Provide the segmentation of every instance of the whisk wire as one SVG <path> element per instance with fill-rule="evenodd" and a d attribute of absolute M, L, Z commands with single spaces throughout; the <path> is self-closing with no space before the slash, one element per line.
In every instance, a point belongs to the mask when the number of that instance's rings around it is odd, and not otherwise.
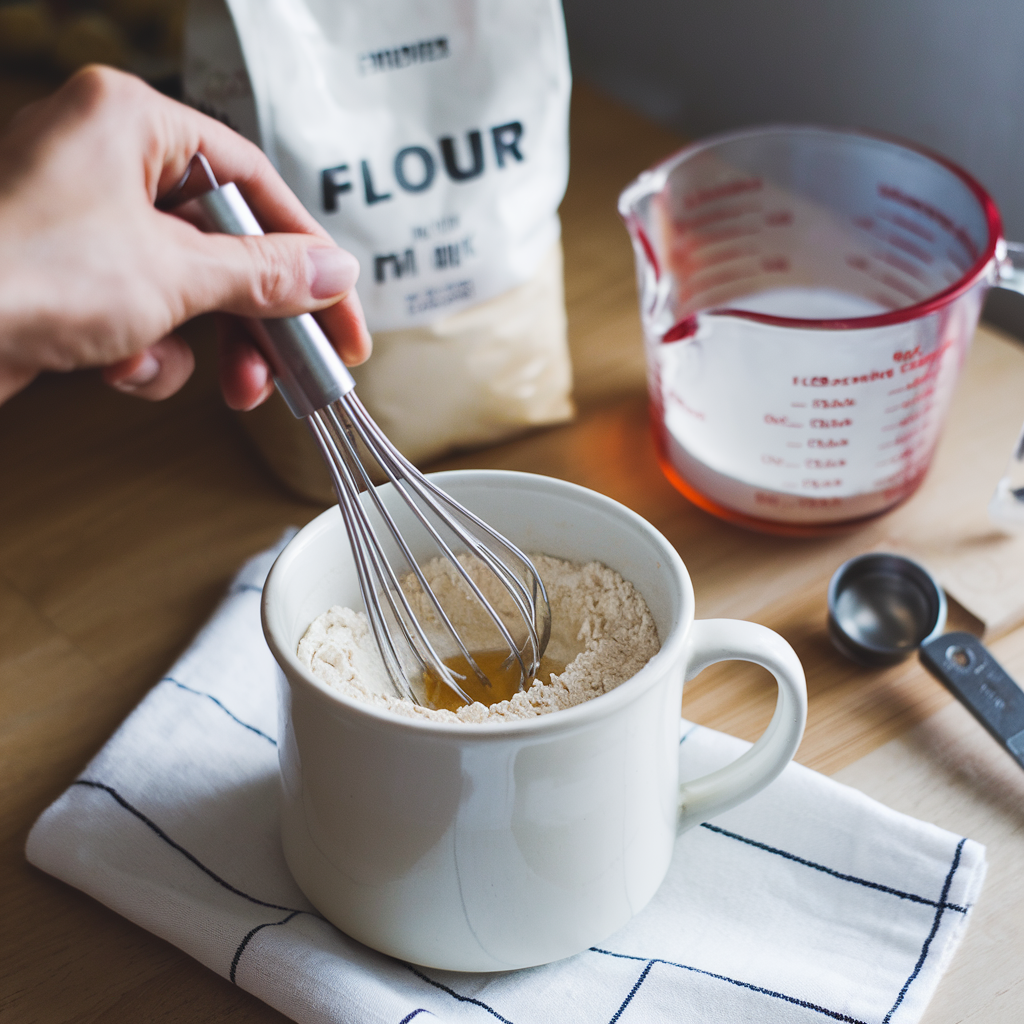
<path fill-rule="evenodd" d="M 361 543 L 356 565 L 361 590 L 375 636 L 382 636 L 393 655 L 393 659 L 385 659 L 385 665 L 400 696 L 411 694 L 410 674 L 395 650 L 389 622 L 396 626 L 406 641 L 406 649 L 418 663 L 419 673 L 428 668 L 445 682 L 465 703 L 471 703 L 471 699 L 457 682 L 455 675 L 444 663 L 412 609 L 393 568 L 384 555 L 358 494 L 359 490 L 348 463 L 337 446 L 336 439 L 319 415 L 327 410 L 320 410 L 315 416 L 325 431 L 327 445 L 341 472 L 340 480 L 345 496 L 343 513 L 351 518 Z M 347 434 L 342 433 L 342 441 L 365 480 L 362 463 L 352 451 Z M 378 590 L 383 593 L 391 612 L 390 620 L 379 601 Z M 418 569 L 415 559 L 406 547 L 408 564 Z M 441 614 L 453 635 L 457 635 L 441 609 Z M 369 495 L 377 501 L 377 491 L 370 485 Z M 396 537 L 405 546 L 404 539 L 396 533 Z"/>
<path fill-rule="evenodd" d="M 532 591 L 500 561 L 495 561 L 491 568 L 513 583 L 522 595 L 531 616 L 535 613 L 536 602 L 540 597 L 546 606 L 547 596 L 543 583 L 533 569 L 529 557 L 510 541 L 422 475 L 398 450 L 393 448 L 379 427 L 368 414 L 355 394 L 351 393 L 344 397 L 344 404 L 353 410 L 352 418 L 366 434 L 372 436 L 379 446 L 378 462 L 393 477 L 397 475 L 407 479 L 425 499 L 424 490 L 428 491 L 453 512 L 466 519 L 472 525 L 485 533 L 502 546 L 525 566 L 529 567 L 528 573 L 533 581 Z M 435 503 L 430 505 L 438 516 L 445 515 Z M 470 533 L 468 537 L 470 546 L 477 543 Z"/>
<path fill-rule="evenodd" d="M 498 575 L 510 593 L 529 635 L 522 648 L 516 643 L 503 620 L 483 594 L 478 585 L 427 516 L 405 489 L 405 485 L 411 487 L 426 505 L 441 520 L 445 514 L 419 484 L 418 474 L 401 473 L 383 456 L 394 454 L 390 451 L 380 452 L 374 449 L 374 455 L 388 474 L 396 490 L 486 611 L 501 634 L 503 640 L 510 650 L 509 662 L 514 658 L 518 663 L 524 681 L 531 677 L 539 662 L 536 631 L 533 627 L 533 607 L 527 608 L 509 584 L 519 582 L 493 556 L 491 552 L 455 522 L 448 520 L 446 525 L 464 545 Z M 523 651 L 532 644 L 535 656 L 528 667 L 523 658 Z M 490 684 L 463 646 L 463 650 L 473 668 Z M 401 537 L 392 524 L 392 533 L 398 541 Z M 425 579 L 417 572 L 422 586 L 426 587 Z"/>
<path fill-rule="evenodd" d="M 549 634 L 550 616 L 544 616 L 544 635 L 542 640 L 535 625 L 538 607 L 548 610 L 547 596 L 542 583 L 525 554 L 420 474 L 388 441 L 352 392 L 338 401 L 348 411 L 353 406 L 352 417 L 370 448 L 370 437 L 377 443 L 373 448 L 374 456 L 402 495 L 410 509 L 428 531 L 498 626 L 504 639 L 519 662 L 525 680 L 536 671 Z M 399 483 L 399 477 L 414 490 L 424 504 L 442 521 L 447 520 L 448 526 L 464 545 L 503 581 L 527 629 L 528 640 L 521 649 L 515 644 L 500 617 L 483 595 L 463 565 L 459 562 L 418 506 Z M 526 566 L 534 584 L 532 593 L 518 576 L 462 526 L 452 524 L 450 513 L 445 512 L 435 498 L 439 498 L 454 512 L 467 519 L 475 526 L 500 543 Z M 523 661 L 522 652 L 528 646 L 532 647 L 533 655 L 529 668 Z"/>
<path fill-rule="evenodd" d="M 374 547 L 365 536 L 368 524 L 355 508 L 358 504 L 357 491 L 344 478 L 345 467 L 326 427 L 315 412 L 308 419 L 313 434 L 329 466 L 339 500 L 339 508 L 345 525 L 357 570 L 357 578 L 370 626 L 378 645 L 389 677 L 399 696 L 415 701 L 407 672 L 396 649 L 366 561 L 368 556 L 372 560 Z M 394 618 L 406 639 L 410 649 L 415 651 L 415 646 L 388 593 Z"/>
<path fill-rule="evenodd" d="M 328 406 L 324 411 L 334 426 L 353 464 L 357 468 L 365 490 L 423 591 L 431 603 L 435 612 L 454 640 L 470 666 L 485 685 L 489 686 L 490 682 L 475 661 L 425 577 L 419 564 L 394 520 L 379 495 L 355 448 L 355 444 L 334 408 Z M 431 670 L 440 675 L 466 702 L 471 700 L 453 680 L 464 678 L 443 663 L 423 631 L 407 600 L 395 573 L 386 558 L 380 557 L 389 578 L 400 597 L 403 606 L 420 640 L 433 656 L 428 662 Z M 417 511 L 397 480 L 394 485 L 413 511 Z M 430 526 L 426 524 L 429 531 L 444 546 Z M 399 615 L 405 636 L 409 636 Z M 373 553 L 377 554 L 379 547 L 375 544 Z"/>

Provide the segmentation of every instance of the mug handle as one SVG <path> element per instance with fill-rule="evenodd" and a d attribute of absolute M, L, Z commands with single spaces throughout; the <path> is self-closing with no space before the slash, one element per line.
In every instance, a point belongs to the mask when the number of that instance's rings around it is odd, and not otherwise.
<path fill-rule="evenodd" d="M 778 634 L 759 624 L 740 620 L 708 619 L 693 622 L 687 641 L 685 679 L 689 681 L 706 667 L 721 661 L 742 660 L 758 664 L 772 673 L 778 685 L 778 697 L 775 712 L 766 730 L 753 746 L 733 763 L 702 777 L 679 785 L 678 831 L 682 831 L 727 810 L 754 795 L 776 778 L 791 760 L 802 738 L 807 714 L 806 684 L 802 666 L 792 647 Z"/>

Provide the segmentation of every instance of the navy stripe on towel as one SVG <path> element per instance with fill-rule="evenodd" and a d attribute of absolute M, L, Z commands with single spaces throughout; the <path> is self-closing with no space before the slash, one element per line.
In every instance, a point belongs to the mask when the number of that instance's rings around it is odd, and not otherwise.
<path fill-rule="evenodd" d="M 422 980 L 435 987 L 447 993 L 458 1001 L 475 1005 L 480 1007 L 505 1024 L 513 1024 L 487 1004 L 475 998 L 462 995 L 445 985 L 432 979 L 410 964 L 404 964 L 410 971 Z"/>
<path fill-rule="evenodd" d="M 268 908 L 297 913 L 309 913 L 311 912 L 261 900 L 237 888 L 222 878 L 205 865 L 193 854 L 168 836 L 164 830 L 143 813 L 133 806 L 111 786 L 91 780 L 78 779 L 71 786 L 82 786 L 104 791 L 125 809 L 144 824 L 163 841 L 185 857 L 220 886 L 254 904 Z"/>
<path fill-rule="evenodd" d="M 647 959 L 642 957 L 618 953 L 596 947 L 591 947 L 592 952 L 623 959 L 646 962 L 645 968 L 624 1001 L 608 1023 L 615 1024 L 638 991 L 655 964 L 662 964 L 712 978 L 739 987 L 743 988 L 817 1012 L 832 1019 L 850 1024 L 867 1024 L 865 1022 L 853 1017 L 807 1001 L 756 985 L 703 970 L 687 965 L 656 958 Z"/>
<path fill-rule="evenodd" d="M 953 878 L 959 864 L 963 847 L 967 840 L 962 838 L 958 843 L 952 863 L 945 880 L 931 929 L 924 943 L 918 960 L 914 969 L 899 993 L 893 1006 L 883 1020 L 883 1024 L 889 1024 L 893 1015 L 901 1004 L 910 986 L 920 972 L 928 955 L 931 943 L 937 933 L 944 911 L 950 908 L 946 901 Z"/>
<path fill-rule="evenodd" d="M 206 698 L 212 702 L 239 725 L 261 737 L 276 747 L 277 743 L 276 739 L 268 735 L 258 728 L 239 718 L 216 697 L 204 691 L 197 690 L 182 683 L 172 677 L 166 676 L 160 682 L 169 682 L 186 692 Z"/>
<path fill-rule="evenodd" d="M 280 921 L 268 922 L 259 925 L 250 930 L 244 937 L 237 948 L 231 963 L 229 973 L 229 979 L 234 985 L 236 982 L 236 973 L 238 964 L 242 955 L 250 941 L 258 932 L 267 927 L 274 927 L 286 924 L 299 914 L 305 911 L 295 910 Z"/>
<path fill-rule="evenodd" d="M 841 880 L 847 881 L 890 894 L 899 898 L 943 909 L 948 909 L 965 915 L 968 908 L 955 904 L 945 902 L 945 896 L 948 892 L 948 887 L 944 889 L 941 902 L 896 889 L 882 884 L 839 872 L 826 866 L 803 858 L 791 853 L 729 831 L 708 823 L 702 823 L 701 827 L 710 831 L 816 870 Z"/>

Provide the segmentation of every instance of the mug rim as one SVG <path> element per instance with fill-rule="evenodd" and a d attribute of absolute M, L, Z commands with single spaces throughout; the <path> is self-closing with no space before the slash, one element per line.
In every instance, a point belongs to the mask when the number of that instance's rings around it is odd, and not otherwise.
<path fill-rule="evenodd" d="M 638 672 L 608 692 L 566 709 L 522 719 L 492 722 L 446 722 L 406 716 L 348 697 L 319 679 L 298 660 L 297 653 L 278 643 L 269 606 L 276 599 L 277 581 L 303 549 L 329 531 L 345 528 L 334 504 L 298 530 L 278 556 L 268 574 L 261 594 L 261 621 L 266 642 L 290 686 L 298 681 L 335 707 L 364 718 L 379 728 L 405 729 L 473 741 L 522 736 L 582 727 L 591 721 L 608 717 L 646 692 L 665 675 L 663 668 L 679 656 L 694 620 L 694 597 L 692 583 L 682 558 L 665 536 L 635 511 L 601 493 L 555 477 L 509 470 L 468 469 L 443 471 L 426 475 L 444 490 L 445 480 L 473 478 L 517 479 L 522 483 L 542 482 L 601 505 L 640 528 L 664 551 L 666 571 L 674 570 L 682 592 L 682 607 L 659 649 Z"/>
<path fill-rule="evenodd" d="M 884 327 L 919 319 L 944 308 L 979 283 L 1005 244 L 1001 217 L 996 202 L 976 178 L 953 161 L 934 150 L 895 135 L 853 127 L 837 127 L 814 124 L 774 123 L 715 134 L 682 147 L 644 171 L 619 194 L 618 211 L 634 241 L 638 241 L 658 274 L 659 263 L 643 228 L 638 222 L 633 208 L 638 200 L 662 189 L 671 170 L 677 165 L 706 150 L 739 140 L 761 136 L 802 133 L 853 137 L 872 142 L 879 142 L 915 153 L 941 166 L 963 182 L 979 204 L 989 233 L 981 255 L 949 286 L 911 305 L 872 316 L 828 319 L 808 319 L 757 313 L 725 307 L 704 310 L 700 312 L 720 314 L 786 328 L 842 330 Z M 690 317 L 669 329 L 670 334 L 680 329 L 680 337 L 687 336 Z"/>

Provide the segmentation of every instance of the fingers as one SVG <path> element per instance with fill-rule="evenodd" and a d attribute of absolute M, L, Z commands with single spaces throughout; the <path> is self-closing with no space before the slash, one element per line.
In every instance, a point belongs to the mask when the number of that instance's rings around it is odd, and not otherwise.
<path fill-rule="evenodd" d="M 266 231 L 303 232 L 329 241 L 330 236 L 305 209 L 259 148 L 220 122 L 157 92 L 135 76 L 94 64 L 78 71 L 52 97 L 38 104 L 21 120 L 65 124 L 83 119 L 103 126 L 106 151 L 115 150 L 127 173 L 142 171 L 142 183 L 152 202 L 176 185 L 197 150 L 207 157 L 220 183 L 236 182 Z"/>
<path fill-rule="evenodd" d="M 241 322 L 231 317 L 218 317 L 218 374 L 221 388 L 226 404 L 236 411 L 247 411 L 262 403 L 273 391 L 274 386 L 267 363 L 260 356 Z"/>
<path fill-rule="evenodd" d="M 214 309 L 260 318 L 286 316 L 320 310 L 322 324 L 344 361 L 353 366 L 368 358 L 372 345 L 359 299 L 353 290 L 360 270 L 356 259 L 337 247 L 328 232 L 309 214 L 260 149 L 220 122 L 151 91 L 148 99 L 160 107 L 161 164 L 151 190 L 154 198 L 174 187 L 196 152 L 204 153 L 220 183 L 235 181 L 266 233 L 263 238 L 230 239 L 223 236 L 189 236 L 203 254 L 178 283 L 185 296 L 182 320 Z M 101 69 L 91 69 L 107 89 L 149 89 L 129 77 Z"/>
<path fill-rule="evenodd" d="M 367 327 L 358 294 L 353 290 L 337 303 L 317 313 L 316 317 L 328 338 L 346 364 L 350 366 L 359 365 L 370 356 L 372 349 L 372 339 Z"/>
<path fill-rule="evenodd" d="M 102 378 L 108 384 L 125 393 L 152 401 L 162 400 L 177 392 L 189 378 L 195 366 L 194 355 L 188 345 L 178 337 L 171 334 L 134 356 L 106 367 L 102 371 Z"/>
<path fill-rule="evenodd" d="M 183 304 L 177 314 L 185 319 L 213 309 L 256 318 L 284 317 L 323 309 L 350 294 L 359 276 L 358 260 L 332 243 L 304 234 L 277 234 L 239 237 L 200 232 L 173 217 L 166 217 L 164 227 L 177 244 L 174 251 L 165 250 L 163 284 Z"/>
<path fill-rule="evenodd" d="M 195 153 L 202 152 L 210 164 L 219 184 L 235 182 L 266 232 L 300 232 L 314 235 L 329 241 L 331 236 L 305 208 L 280 176 L 264 153 L 256 146 L 220 122 L 184 105 L 161 97 L 163 105 L 165 147 L 162 165 L 154 182 L 153 199 L 163 195 L 178 182 Z"/>
<path fill-rule="evenodd" d="M 269 367 L 259 352 L 243 321 L 222 315 L 218 320 L 219 353 L 218 366 L 220 385 L 226 403 L 230 408 L 240 411 L 247 411 L 261 404 L 272 393 L 274 386 Z M 356 295 L 353 291 L 347 299 L 316 316 L 346 365 L 357 365 L 369 356 L 372 344 Z"/>

